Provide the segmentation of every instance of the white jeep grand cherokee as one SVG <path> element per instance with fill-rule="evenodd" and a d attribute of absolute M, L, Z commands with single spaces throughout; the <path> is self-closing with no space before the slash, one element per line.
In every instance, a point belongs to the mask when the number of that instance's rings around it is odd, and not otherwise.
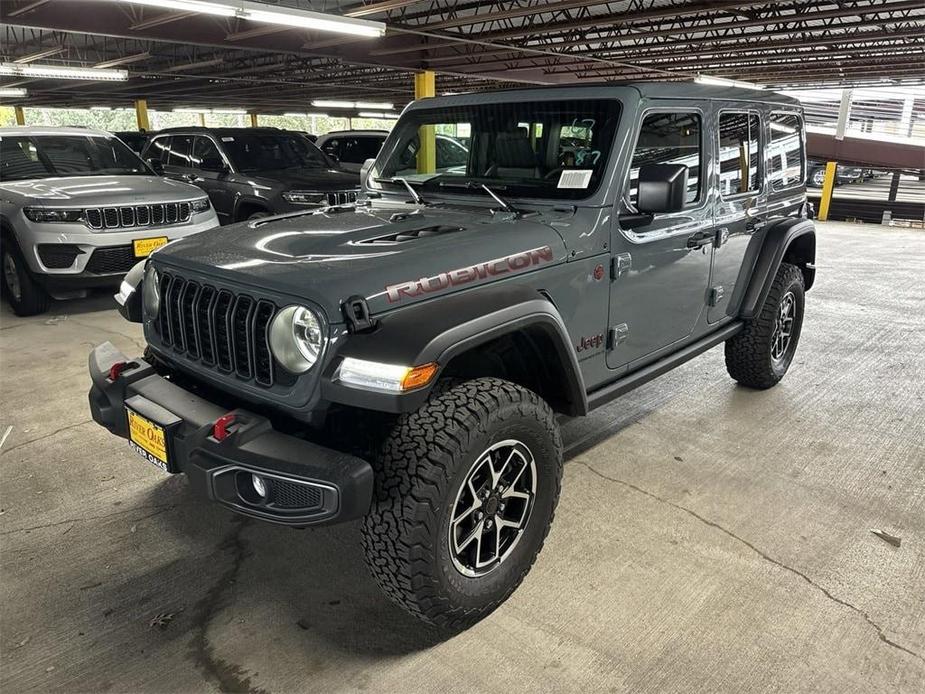
<path fill-rule="evenodd" d="M 0 245 L 3 292 L 17 315 L 32 315 L 45 311 L 49 296 L 62 298 L 85 292 L 90 287 L 117 286 L 126 272 L 140 259 L 167 242 L 219 225 L 206 193 L 194 186 L 160 177 L 132 151 L 110 133 L 80 128 L 0 128 Z"/>

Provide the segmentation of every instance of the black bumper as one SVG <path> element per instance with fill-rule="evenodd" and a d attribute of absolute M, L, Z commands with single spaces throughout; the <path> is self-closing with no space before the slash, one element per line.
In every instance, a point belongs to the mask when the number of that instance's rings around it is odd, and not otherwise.
<path fill-rule="evenodd" d="M 370 464 L 361 459 L 275 430 L 267 418 L 242 410 L 234 410 L 235 423 L 226 439 L 219 441 L 212 435 L 215 419 L 229 413 L 226 409 L 187 391 L 157 374 L 151 365 L 140 359 L 132 360 L 115 381 L 109 379 L 110 366 L 129 359 L 108 342 L 95 348 L 89 356 L 89 368 L 92 381 L 89 402 L 93 419 L 116 435 L 129 439 L 126 406 L 166 430 L 169 471 L 185 473 L 194 489 L 208 498 L 246 516 L 297 527 L 343 522 L 364 516 L 372 499 L 373 473 Z M 266 481 L 269 492 L 264 499 L 254 495 L 251 485 L 254 473 Z"/>

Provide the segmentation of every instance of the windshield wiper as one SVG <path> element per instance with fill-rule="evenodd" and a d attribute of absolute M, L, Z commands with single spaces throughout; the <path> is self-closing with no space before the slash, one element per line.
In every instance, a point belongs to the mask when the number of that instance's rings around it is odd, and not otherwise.
<path fill-rule="evenodd" d="M 518 213 L 518 211 L 502 198 L 494 192 L 485 184 L 481 184 L 481 188 L 491 196 L 501 207 L 505 212 L 514 213 Z"/>
<path fill-rule="evenodd" d="M 414 202 L 419 205 L 428 205 L 423 198 L 404 177 L 393 177 L 390 182 L 400 182 L 406 187 Z"/>

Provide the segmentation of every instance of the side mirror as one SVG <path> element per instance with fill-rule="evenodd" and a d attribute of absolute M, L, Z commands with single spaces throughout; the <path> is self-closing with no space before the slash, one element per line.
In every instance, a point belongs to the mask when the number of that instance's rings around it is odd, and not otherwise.
<path fill-rule="evenodd" d="M 164 175 L 164 169 L 162 161 L 158 158 L 154 157 L 147 157 L 146 162 L 152 169 L 157 175 Z"/>
<path fill-rule="evenodd" d="M 201 160 L 199 167 L 200 170 L 222 174 L 227 172 L 228 168 L 222 159 L 218 157 L 206 157 Z"/>
<path fill-rule="evenodd" d="M 365 160 L 361 167 L 360 172 L 360 184 L 365 187 L 365 181 L 368 173 L 376 161 L 375 158 L 370 158 Z"/>
<path fill-rule="evenodd" d="M 647 164 L 640 167 L 638 180 L 637 209 L 642 213 L 651 214 L 680 211 L 684 208 L 687 189 L 689 168 L 685 165 L 667 164 Z"/>

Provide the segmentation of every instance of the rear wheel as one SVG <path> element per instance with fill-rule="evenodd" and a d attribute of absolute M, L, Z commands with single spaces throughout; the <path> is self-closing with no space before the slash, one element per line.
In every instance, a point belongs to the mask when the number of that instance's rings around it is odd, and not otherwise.
<path fill-rule="evenodd" d="M 799 341 L 804 313 L 805 295 L 803 274 L 797 266 L 782 262 L 761 311 L 751 320 L 747 322 L 744 329 L 725 342 L 725 359 L 728 373 L 742 385 L 760 389 L 770 388 L 781 380 L 789 368 Z"/>
<path fill-rule="evenodd" d="M 378 462 L 376 496 L 364 524 L 364 546 L 369 567 L 383 591 L 408 612 L 429 623 L 448 628 L 465 628 L 490 613 L 516 589 L 531 567 L 548 533 L 559 494 L 562 466 L 562 445 L 553 411 L 537 394 L 501 379 L 482 378 L 449 387 L 435 395 L 417 411 L 401 417 L 384 444 Z"/>
<path fill-rule="evenodd" d="M 30 316 L 45 312 L 48 307 L 48 295 L 40 285 L 36 282 L 26 264 L 19 250 L 12 241 L 4 238 L 3 246 L 0 250 L 0 267 L 2 267 L 2 281 L 4 295 L 14 312 L 20 316 Z"/>

